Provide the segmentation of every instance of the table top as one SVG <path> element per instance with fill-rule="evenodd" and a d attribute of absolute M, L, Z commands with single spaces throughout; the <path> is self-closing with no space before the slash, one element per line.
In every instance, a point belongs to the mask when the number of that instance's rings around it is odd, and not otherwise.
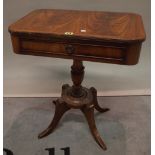
<path fill-rule="evenodd" d="M 70 37 L 74 37 L 86 39 L 90 39 L 111 40 L 121 42 L 141 42 L 145 40 L 145 33 L 143 24 L 141 16 L 136 14 L 130 13 L 119 13 L 95 11 L 87 11 L 67 10 L 63 10 L 43 9 L 33 11 L 13 24 L 8 28 L 11 33 L 18 33 L 36 34 L 42 36 L 63 36 L 70 35 Z"/>

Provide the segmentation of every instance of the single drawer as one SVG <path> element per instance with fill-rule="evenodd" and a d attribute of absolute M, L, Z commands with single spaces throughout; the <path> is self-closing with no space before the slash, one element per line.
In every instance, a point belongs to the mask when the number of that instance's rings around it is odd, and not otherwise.
<path fill-rule="evenodd" d="M 41 38 L 41 39 L 37 37 L 33 38 L 27 37 L 22 37 L 14 35 L 11 36 L 12 39 L 12 43 L 13 47 L 15 53 L 20 54 L 32 55 L 39 56 L 55 57 L 59 58 L 74 59 L 78 59 L 86 61 L 90 61 L 101 62 L 119 64 L 129 65 L 133 65 L 137 63 L 138 61 L 141 48 L 141 43 L 137 42 L 137 43 L 126 44 L 124 43 L 119 44 L 114 42 L 112 43 L 100 42 L 99 44 L 95 44 L 92 42 L 88 42 L 82 41 L 82 43 L 67 41 L 65 39 L 59 40 L 54 40 L 55 38 L 48 40 Z"/>
<path fill-rule="evenodd" d="M 35 41 L 23 40 L 21 46 L 22 49 L 25 50 L 30 50 L 34 52 L 41 52 L 55 54 L 60 54 L 72 56 L 72 55 L 77 56 L 95 57 L 103 58 L 101 57 L 109 58 L 122 59 L 124 56 L 124 48 L 122 47 L 107 47 L 99 45 L 91 45 L 79 44 L 73 43 L 75 44 L 70 44 L 59 42 L 45 42 Z"/>

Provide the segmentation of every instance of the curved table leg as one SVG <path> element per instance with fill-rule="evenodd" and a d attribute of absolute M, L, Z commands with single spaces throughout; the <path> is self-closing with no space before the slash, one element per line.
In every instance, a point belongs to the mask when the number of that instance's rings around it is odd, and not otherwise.
<path fill-rule="evenodd" d="M 56 105 L 57 101 L 58 100 L 53 100 L 53 104 Z"/>
<path fill-rule="evenodd" d="M 106 146 L 100 136 L 98 131 L 96 127 L 94 116 L 94 105 L 88 105 L 90 106 L 85 106 L 82 108 L 81 109 L 81 110 L 84 114 L 88 122 L 89 127 L 94 138 L 99 145 L 103 150 L 106 150 L 107 149 Z"/>
<path fill-rule="evenodd" d="M 70 109 L 65 102 L 57 100 L 55 101 L 54 102 L 54 103 L 56 106 L 54 117 L 51 123 L 46 130 L 45 130 L 39 134 L 38 138 L 42 138 L 49 135 L 49 134 L 53 132 L 54 128 L 55 129 L 64 113 Z"/>
<path fill-rule="evenodd" d="M 91 87 L 90 90 L 92 91 L 94 103 L 94 106 L 97 111 L 102 112 L 100 113 L 106 112 L 110 110 L 109 108 L 101 108 L 98 103 L 97 98 L 97 90 L 93 87 Z"/>

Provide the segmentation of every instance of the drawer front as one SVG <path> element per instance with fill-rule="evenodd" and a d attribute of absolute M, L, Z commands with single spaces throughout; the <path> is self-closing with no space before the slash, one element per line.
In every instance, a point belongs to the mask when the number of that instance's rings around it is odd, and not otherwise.
<path fill-rule="evenodd" d="M 81 55 L 93 57 L 106 58 L 122 59 L 124 57 L 124 53 L 123 48 L 119 47 L 121 48 L 115 47 L 108 47 L 96 45 L 80 45 L 77 47 L 77 51 L 76 53 L 77 55 Z"/>
<path fill-rule="evenodd" d="M 26 40 L 22 41 L 21 48 L 24 50 L 30 50 L 34 52 L 38 52 L 58 54 L 65 54 L 66 52 L 65 53 L 65 48 L 64 44 L 60 43 L 51 43 L 32 41 L 24 41 Z"/>
<path fill-rule="evenodd" d="M 25 50 L 30 50 L 34 52 L 39 52 L 55 54 L 62 55 L 60 54 L 71 56 L 77 56 L 90 57 L 107 58 L 122 59 L 124 56 L 124 48 L 120 47 L 107 47 L 99 45 L 91 45 L 75 44 L 70 44 L 58 42 L 52 42 L 54 43 L 48 42 L 41 42 L 35 41 L 23 40 L 21 46 L 22 49 Z"/>

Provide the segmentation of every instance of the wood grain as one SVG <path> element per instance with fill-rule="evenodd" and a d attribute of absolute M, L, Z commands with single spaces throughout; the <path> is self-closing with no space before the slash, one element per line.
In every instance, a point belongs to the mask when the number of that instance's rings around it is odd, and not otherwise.
<path fill-rule="evenodd" d="M 86 45 L 76 44 L 72 44 L 75 50 L 72 54 L 73 55 L 83 55 L 88 56 L 105 57 L 114 58 L 118 58 L 118 59 L 123 57 L 123 48 L 117 48 L 111 47 L 111 48 L 99 45 L 94 46 L 92 45 Z M 64 54 L 69 55 L 69 54 L 66 49 L 66 48 L 68 44 L 62 43 L 49 43 L 45 42 L 29 41 L 23 41 L 21 45 L 22 49 L 26 50 L 30 50 L 38 52 L 39 51 L 43 51 L 48 53 L 59 54 Z"/>
<path fill-rule="evenodd" d="M 9 31 L 13 33 L 30 33 L 28 34 L 34 33 L 42 35 L 64 35 L 65 32 L 73 32 L 74 34 L 73 36 L 85 38 L 95 38 L 107 40 L 112 40 L 110 39 L 121 41 L 134 41 L 141 40 L 141 41 L 145 39 L 145 33 L 141 17 L 140 15 L 129 13 L 121 13 L 89 11 L 62 10 L 54 10 L 43 9 L 39 10 L 36 10 L 30 13 L 26 16 L 9 27 Z M 86 32 L 81 32 L 81 30 L 86 30 Z"/>
<path fill-rule="evenodd" d="M 13 48 L 15 53 L 28 55 L 43 56 L 62 58 L 83 60 L 86 61 L 90 61 L 110 63 L 128 65 L 134 65 L 138 63 L 142 43 L 145 39 L 145 33 L 143 24 L 141 16 L 136 14 L 130 13 L 98 12 L 100 11 L 86 11 L 64 10 L 56 10 L 42 9 L 40 10 L 36 10 L 30 13 L 10 26 L 9 27 L 9 32 L 11 33 Z M 66 35 L 66 31 L 68 33 L 74 33 L 71 35 Z"/>
<path fill-rule="evenodd" d="M 71 108 L 80 109 L 84 114 L 88 122 L 93 137 L 103 150 L 106 150 L 107 148 L 103 140 L 102 140 L 96 127 L 94 116 L 94 108 L 101 112 L 105 112 L 109 110 L 108 108 L 101 108 L 97 101 L 97 93 L 96 89 L 92 87 L 89 89 L 82 87 L 81 83 L 82 83 L 84 76 L 84 67 L 82 62 L 83 60 L 128 65 L 133 65 L 137 63 L 139 58 L 142 43 L 145 39 L 145 33 L 141 17 L 140 15 L 129 13 L 116 13 L 108 12 L 86 11 L 60 10 L 47 10 L 43 9 L 34 11 L 16 22 L 9 27 L 9 31 L 11 35 L 14 52 L 20 54 L 55 57 L 62 58 L 73 59 L 73 64 L 71 68 L 71 75 L 73 83 L 72 88 L 68 85 L 63 85 L 61 98 L 55 102 L 56 108 L 55 114 L 53 120 L 47 129 L 42 132 L 39 136 L 39 138 L 43 138 L 53 132 L 63 114 Z M 72 35 L 65 35 L 70 34 Z"/>

